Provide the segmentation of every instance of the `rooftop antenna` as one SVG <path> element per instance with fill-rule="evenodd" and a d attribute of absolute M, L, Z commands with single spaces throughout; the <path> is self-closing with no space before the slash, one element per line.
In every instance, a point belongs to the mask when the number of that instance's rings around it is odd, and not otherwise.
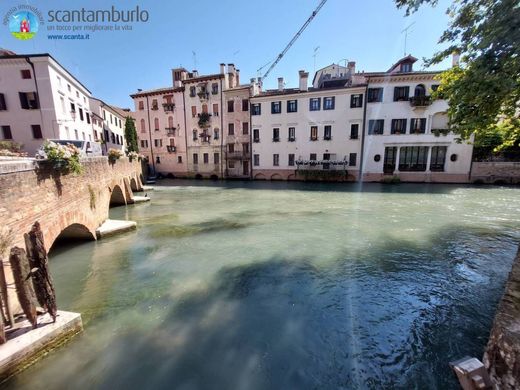
<path fill-rule="evenodd" d="M 194 65 L 194 69 L 197 70 L 197 61 L 196 52 L 194 51 L 192 51 Z"/>
<path fill-rule="evenodd" d="M 318 47 L 315 47 L 313 52 L 314 64 L 314 74 L 316 71 L 316 58 L 318 51 L 320 48 L 320 46 L 316 46 Z"/>
<path fill-rule="evenodd" d="M 409 30 L 415 23 L 416 22 L 412 22 L 412 23 L 402 30 L 402 31 L 400 32 L 405 34 L 404 45 L 404 56 L 406 56 L 407 50 L 407 39 L 409 31 Z"/>

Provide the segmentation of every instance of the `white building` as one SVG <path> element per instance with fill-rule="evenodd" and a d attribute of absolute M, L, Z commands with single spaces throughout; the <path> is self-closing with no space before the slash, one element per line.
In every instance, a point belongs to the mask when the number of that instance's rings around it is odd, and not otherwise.
<path fill-rule="evenodd" d="M 355 69 L 355 63 L 349 63 L 348 71 L 337 72 L 337 65 L 324 68 L 317 72 L 314 81 L 314 87 L 308 89 L 308 73 L 299 71 L 299 88 L 285 89 L 282 78 L 278 79 L 278 89 L 261 92 L 251 98 L 253 179 L 282 180 L 321 179 L 348 180 L 358 180 L 361 157 L 361 136 L 363 124 L 365 86 L 352 77 Z"/>
<path fill-rule="evenodd" d="M 124 135 L 124 130 L 126 117 L 123 114 L 120 109 L 111 106 L 99 99 L 91 97 L 89 101 L 90 107 L 93 117 L 93 129 L 94 141 L 102 142 L 104 154 L 110 149 L 117 149 L 124 152 L 126 149 L 126 143 Z"/>
<path fill-rule="evenodd" d="M 447 101 L 431 99 L 430 94 L 439 84 L 435 77 L 439 72 L 413 71 L 413 65 L 416 59 L 410 55 L 401 59 L 386 72 L 370 73 L 364 74 L 368 83 L 366 122 L 364 128 L 363 181 L 380 181 L 387 176 L 396 176 L 402 181 L 425 182 L 469 182 L 473 144 L 466 142 L 457 144 L 455 135 L 448 132 Z"/>
<path fill-rule="evenodd" d="M 45 139 L 94 140 L 89 103 L 91 92 L 49 54 L 38 54 L 18 55 L 5 50 L 0 50 L 0 139 L 9 140 L 22 144 L 24 149 L 29 155 L 33 155 Z"/>

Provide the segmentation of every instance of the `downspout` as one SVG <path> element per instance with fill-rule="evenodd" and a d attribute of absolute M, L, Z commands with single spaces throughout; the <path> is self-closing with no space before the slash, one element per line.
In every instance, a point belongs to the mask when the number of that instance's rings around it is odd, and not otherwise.
<path fill-rule="evenodd" d="M 189 164 L 189 153 L 187 140 L 188 136 L 187 125 L 186 113 L 185 98 L 185 90 L 182 91 L 183 103 L 183 107 L 184 127 L 184 131 L 186 158 L 186 174 L 189 174 L 189 168 L 188 170 Z"/>
<path fill-rule="evenodd" d="M 252 148 L 253 150 L 252 139 L 253 128 L 252 121 L 252 108 L 251 97 L 253 97 L 252 89 L 250 87 L 250 92 L 249 107 L 249 146 L 249 156 L 250 154 L 249 171 L 250 171 L 249 178 L 251 181 L 253 178 L 253 163 Z"/>
<path fill-rule="evenodd" d="M 358 181 L 362 182 L 363 180 L 363 176 L 362 178 L 363 172 L 364 153 L 365 133 L 366 120 L 368 97 L 368 80 L 365 88 L 365 92 L 363 101 L 364 105 L 363 116 L 362 125 L 361 144 L 361 148 L 360 165 Z"/>
<path fill-rule="evenodd" d="M 39 91 L 36 74 L 35 67 L 33 63 L 30 59 L 30 57 L 25 57 L 26 62 L 31 66 L 34 77 L 35 86 L 36 90 L 36 98 L 38 106 L 38 108 L 40 112 L 40 116 L 42 124 L 42 128 L 43 130 L 44 123 L 43 114 L 40 102 L 40 96 Z M 52 125 L 53 138 L 56 139 L 61 138 L 58 136 L 57 138 L 55 135 L 54 128 Z"/>
<path fill-rule="evenodd" d="M 152 161 L 153 171 L 153 176 L 157 175 L 156 174 L 155 165 L 155 161 L 153 151 L 152 143 L 151 126 L 150 116 L 149 101 L 148 97 L 150 96 L 146 95 L 147 109 L 148 123 L 149 131 L 150 149 Z"/>
<path fill-rule="evenodd" d="M 223 122 L 224 112 L 223 98 L 224 92 L 222 86 L 222 78 L 220 78 L 220 82 L 221 90 L 220 88 L 221 98 L 221 135 L 220 144 L 221 142 L 220 149 L 220 156 L 221 154 L 220 163 L 221 177 L 223 180 L 223 163 L 224 157 L 223 150 L 224 130 L 224 120 Z M 227 165 L 227 160 L 226 162 L 226 167 Z"/>

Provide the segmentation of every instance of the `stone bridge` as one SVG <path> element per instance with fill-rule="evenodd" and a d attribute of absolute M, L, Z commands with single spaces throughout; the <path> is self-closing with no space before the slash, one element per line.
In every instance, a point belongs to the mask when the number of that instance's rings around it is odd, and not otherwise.
<path fill-rule="evenodd" d="M 84 171 L 81 175 L 61 174 L 55 171 L 52 166 L 28 160 L 8 161 L 0 161 L 0 230 L 11 231 L 11 247 L 15 245 L 25 248 L 23 235 L 30 230 L 33 223 L 39 220 L 43 232 L 46 249 L 49 250 L 57 239 L 63 237 L 75 237 L 96 240 L 96 229 L 109 217 L 109 208 L 114 205 L 123 205 L 133 203 L 133 191 L 142 190 L 143 176 L 140 162 L 136 161 L 131 162 L 124 156 L 111 165 L 105 157 L 93 157 L 82 160 Z"/>

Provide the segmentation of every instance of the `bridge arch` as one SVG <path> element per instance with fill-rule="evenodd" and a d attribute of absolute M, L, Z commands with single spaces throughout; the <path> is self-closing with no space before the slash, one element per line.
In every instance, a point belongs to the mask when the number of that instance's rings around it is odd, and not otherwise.
<path fill-rule="evenodd" d="M 109 205 L 111 207 L 115 206 L 126 205 L 127 201 L 124 193 L 120 185 L 118 184 L 114 184 L 111 188 L 109 188 L 110 192 L 110 196 Z"/>
<path fill-rule="evenodd" d="M 96 240 L 96 236 L 95 231 L 85 225 L 81 223 L 74 222 L 62 229 L 57 235 L 54 232 L 54 237 L 50 236 L 48 243 L 46 239 L 45 245 L 48 253 L 54 247 L 56 243 L 63 239 L 70 240 L 72 239 L 77 240 L 86 240 L 84 241 Z"/>
<path fill-rule="evenodd" d="M 137 183 L 136 179 L 132 177 L 130 180 L 130 186 L 132 191 L 134 192 L 139 191 L 138 186 L 137 188 Z"/>

